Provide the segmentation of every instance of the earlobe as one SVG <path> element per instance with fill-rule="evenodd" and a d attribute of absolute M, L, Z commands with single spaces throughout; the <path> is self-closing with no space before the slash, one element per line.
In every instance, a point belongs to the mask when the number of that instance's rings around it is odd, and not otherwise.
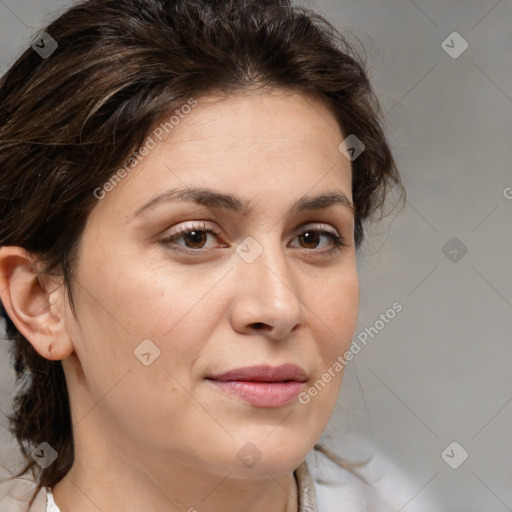
<path fill-rule="evenodd" d="M 65 326 L 65 316 L 64 301 L 55 296 L 63 297 L 65 291 L 62 283 L 54 291 L 45 289 L 43 280 L 39 278 L 30 254 L 20 247 L 9 246 L 0 248 L 0 297 L 7 313 L 19 331 L 42 357 L 52 360 L 61 360 L 71 355 L 74 347 Z"/>

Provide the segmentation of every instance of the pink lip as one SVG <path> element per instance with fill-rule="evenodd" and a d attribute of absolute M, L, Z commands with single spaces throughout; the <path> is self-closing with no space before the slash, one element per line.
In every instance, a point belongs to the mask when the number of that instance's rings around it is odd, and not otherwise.
<path fill-rule="evenodd" d="M 305 382 L 307 379 L 306 373 L 304 369 L 294 364 L 288 363 L 277 367 L 273 367 L 266 365 L 262 365 L 240 368 L 228 371 L 224 373 L 207 377 L 216 381 L 240 381 L 263 382 L 277 382 L 292 381 Z"/>
<path fill-rule="evenodd" d="M 235 381 L 220 381 L 210 380 L 212 384 L 226 392 L 237 396 L 250 403 L 255 406 L 271 408 L 280 407 L 290 403 L 294 401 L 305 385 L 304 383 L 295 381 L 281 382 L 277 383 L 261 382 Z"/>
<path fill-rule="evenodd" d="M 214 375 L 207 378 L 212 384 L 226 392 L 239 397 L 255 406 L 272 408 L 280 407 L 293 402 L 304 387 L 307 379 L 304 369 L 294 364 L 286 364 L 275 368 L 264 365 L 235 369 L 218 375 Z"/>

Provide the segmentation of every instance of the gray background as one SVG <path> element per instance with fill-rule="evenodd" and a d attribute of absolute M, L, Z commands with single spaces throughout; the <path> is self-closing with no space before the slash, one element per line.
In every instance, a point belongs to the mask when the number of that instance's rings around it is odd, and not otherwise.
<path fill-rule="evenodd" d="M 397 300 L 404 310 L 386 325 L 349 364 L 334 421 L 344 421 L 341 431 L 367 435 L 413 479 L 415 491 L 404 501 L 400 510 L 412 512 L 423 493 L 436 498 L 446 511 L 476 511 L 497 512 L 512 510 L 512 368 L 512 273 L 511 268 L 512 230 L 512 199 L 505 198 L 505 189 L 512 186 L 512 3 L 508 0 L 321 0 L 301 3 L 312 7 L 370 48 L 369 64 L 373 82 L 387 114 L 391 140 L 408 195 L 405 211 L 374 228 L 360 255 L 361 311 L 356 334 L 371 326 Z M 0 72 L 4 71 L 31 41 L 35 30 L 47 24 L 67 3 L 49 0 L 0 0 Z M 441 43 L 455 30 L 470 46 L 455 59 L 444 50 Z M 2 352 L 1 409 L 8 412 L 12 379 Z M 440 455 L 453 440 L 461 446 L 449 452 L 451 464 L 456 464 L 464 450 L 470 455 L 457 469 L 452 469 Z M 463 47 L 453 35 L 447 42 L 453 53 Z M 340 454 L 346 449 L 340 437 Z"/>

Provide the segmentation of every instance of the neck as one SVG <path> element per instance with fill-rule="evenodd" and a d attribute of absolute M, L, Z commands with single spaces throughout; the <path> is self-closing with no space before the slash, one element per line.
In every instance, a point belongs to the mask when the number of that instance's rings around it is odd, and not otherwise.
<path fill-rule="evenodd" d="M 54 499 L 61 512 L 114 512 L 121 510 L 128 512 L 138 512 L 142 510 L 161 512 L 253 512 L 264 510 L 268 512 L 298 512 L 297 486 L 293 472 L 273 478 L 268 470 L 257 478 L 239 477 L 231 470 L 209 471 L 160 454 L 152 454 L 146 450 L 129 448 L 134 445 L 121 439 L 109 440 L 79 428 L 75 435 L 75 458 L 73 466 L 67 475 L 53 489 Z"/>

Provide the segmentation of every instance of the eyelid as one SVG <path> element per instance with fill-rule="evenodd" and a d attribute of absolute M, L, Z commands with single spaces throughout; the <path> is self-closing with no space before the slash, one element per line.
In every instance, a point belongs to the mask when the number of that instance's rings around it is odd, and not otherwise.
<path fill-rule="evenodd" d="M 329 232 L 338 236 L 341 236 L 337 229 L 331 225 L 323 223 L 310 223 L 312 222 L 301 225 L 296 231 L 298 234 L 309 229 L 313 229 L 316 231 L 324 231 Z"/>
<path fill-rule="evenodd" d="M 191 224 L 186 224 L 181 227 L 173 229 L 165 234 L 164 238 L 169 238 L 175 235 L 182 234 L 195 229 L 208 232 L 209 230 L 219 236 L 222 234 L 221 230 L 207 225 L 207 221 L 191 221 Z M 337 236 L 341 236 L 337 229 L 328 224 L 309 222 L 298 227 L 295 231 L 294 237 L 309 229 L 313 229 L 317 231 L 325 231 Z"/>
<path fill-rule="evenodd" d="M 333 257 L 334 255 L 338 254 L 346 247 L 350 245 L 344 235 L 340 234 L 336 228 L 329 224 L 310 222 L 299 226 L 295 231 L 292 241 L 301 235 L 310 231 L 314 231 L 330 239 L 330 248 L 320 250 L 297 247 L 305 259 L 313 261 L 321 261 L 321 258 Z M 190 221 L 190 224 L 185 224 L 179 228 L 175 228 L 168 232 L 160 242 L 163 246 L 179 255 L 197 257 L 206 257 L 214 248 L 198 248 L 196 249 L 184 247 L 176 242 L 187 234 L 186 233 L 196 230 L 211 234 L 218 238 L 222 235 L 222 231 L 216 227 L 208 227 L 207 221 Z M 227 248 L 230 246 L 225 244 L 223 248 Z"/>
<path fill-rule="evenodd" d="M 178 225 L 181 227 L 172 229 L 166 232 L 165 237 L 166 238 L 191 231 L 195 229 L 203 231 L 211 231 L 220 236 L 222 233 L 218 228 L 209 226 L 207 225 L 207 221 L 190 221 L 190 224 L 185 224 L 182 226 L 183 222 Z"/>

